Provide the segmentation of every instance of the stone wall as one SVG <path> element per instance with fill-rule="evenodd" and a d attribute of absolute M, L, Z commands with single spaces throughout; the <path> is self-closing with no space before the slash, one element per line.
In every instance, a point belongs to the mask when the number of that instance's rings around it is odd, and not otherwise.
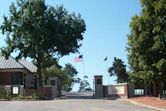
<path fill-rule="evenodd" d="M 37 95 L 37 94 L 46 96 L 48 98 L 52 98 L 52 87 L 41 87 L 37 89 L 26 89 L 25 91 L 25 95 L 28 96 Z"/>
<path fill-rule="evenodd" d="M 113 97 L 124 98 L 128 98 L 128 84 L 126 83 L 120 83 L 122 84 L 108 85 L 108 97 Z"/>

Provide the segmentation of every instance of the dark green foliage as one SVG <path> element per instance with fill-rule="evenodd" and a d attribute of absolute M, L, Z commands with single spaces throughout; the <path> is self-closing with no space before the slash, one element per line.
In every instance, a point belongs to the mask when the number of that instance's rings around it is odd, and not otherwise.
<path fill-rule="evenodd" d="M 142 8 L 141 14 L 133 17 L 131 22 L 130 25 L 131 30 L 129 35 L 128 36 L 128 49 L 127 47 L 128 53 L 128 58 L 131 69 L 132 74 L 130 76 L 130 80 L 135 83 L 139 82 L 139 84 L 144 84 L 145 86 L 145 94 L 146 96 L 147 85 L 151 85 L 152 84 L 156 85 L 159 89 L 160 95 L 161 97 L 163 95 L 164 85 L 162 85 L 166 83 L 166 75 L 165 77 L 166 71 L 166 0 L 141 0 Z"/>
<path fill-rule="evenodd" d="M 133 17 L 130 25 L 131 31 L 129 35 L 128 36 L 128 55 L 129 63 L 131 66 L 132 72 L 133 72 L 143 79 L 147 81 L 162 81 L 166 78 L 165 73 L 166 75 L 166 1 L 164 0 L 141 0 L 142 6 L 142 11 L 140 15 L 137 15 Z"/>
<path fill-rule="evenodd" d="M 3 88 L 2 90 L 1 88 L 0 95 L 0 99 L 5 99 L 10 100 L 12 97 L 12 95 L 7 91 Z"/>
<path fill-rule="evenodd" d="M 117 83 L 129 82 L 128 81 L 128 75 L 126 71 L 126 65 L 124 65 L 124 63 L 121 59 L 115 58 L 114 59 L 112 67 L 109 68 L 108 71 L 110 74 L 110 76 L 116 76 L 117 77 L 117 81 L 116 79 Z"/>
<path fill-rule="evenodd" d="M 38 68 L 39 80 L 39 86 L 42 86 L 42 68 L 46 67 L 47 65 L 50 66 L 50 64 L 47 64 L 47 58 L 55 58 L 59 59 L 61 57 L 70 53 L 73 53 L 78 52 L 78 48 L 81 46 L 80 41 L 83 40 L 83 32 L 86 30 L 84 21 L 81 17 L 80 14 L 77 15 L 74 13 L 69 14 L 67 10 L 61 6 L 54 7 L 46 5 L 44 0 L 17 0 L 16 4 L 12 3 L 9 10 L 9 16 L 4 16 L 4 18 L 3 22 L 1 26 L 2 34 L 6 34 L 6 47 L 1 48 L 1 51 L 6 58 L 8 58 L 12 52 L 17 52 L 18 54 L 15 59 L 18 59 L 24 57 L 29 57 L 36 61 L 36 64 Z"/>

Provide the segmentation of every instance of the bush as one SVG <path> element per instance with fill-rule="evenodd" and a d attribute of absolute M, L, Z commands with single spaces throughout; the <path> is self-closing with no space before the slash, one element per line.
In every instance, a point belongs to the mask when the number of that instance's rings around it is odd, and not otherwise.
<path fill-rule="evenodd" d="M 12 97 L 10 93 L 3 88 L 4 89 L 0 90 L 0 99 L 5 99 L 10 100 Z"/>
<path fill-rule="evenodd" d="M 36 98 L 37 99 L 42 100 L 46 100 L 47 98 L 46 94 L 42 93 L 37 93 Z"/>

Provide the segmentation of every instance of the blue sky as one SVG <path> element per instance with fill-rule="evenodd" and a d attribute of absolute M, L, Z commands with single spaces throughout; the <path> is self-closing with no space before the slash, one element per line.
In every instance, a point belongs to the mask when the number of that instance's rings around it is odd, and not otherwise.
<path fill-rule="evenodd" d="M 63 4 L 66 9 L 71 13 L 71 12 L 80 13 L 86 24 L 86 31 L 84 34 L 84 39 L 81 43 L 83 44 L 79 51 L 82 55 L 83 53 L 84 61 L 85 71 L 83 71 L 83 63 L 74 63 L 73 61 L 74 57 L 78 56 L 80 54 L 71 54 L 60 59 L 60 62 L 59 60 L 60 65 L 64 66 L 65 63 L 71 63 L 77 70 L 79 72 L 78 77 L 82 78 L 84 75 L 88 75 L 88 79 L 91 85 L 92 88 L 93 84 L 93 76 L 96 75 L 103 75 L 103 83 L 106 84 L 112 84 L 116 83 L 114 82 L 115 77 L 111 77 L 110 76 L 108 80 L 108 74 L 107 70 L 112 64 L 113 58 L 116 57 L 121 58 L 127 65 L 127 53 L 126 49 L 127 43 L 127 35 L 130 31 L 129 26 L 130 20 L 131 22 L 131 17 L 135 15 L 140 13 L 141 9 L 140 1 L 138 0 L 46 0 L 46 3 L 53 6 L 59 5 Z M 1 1 L 0 8 L 0 23 L 1 25 L 3 19 L 2 18 L 3 14 L 8 15 L 8 10 L 11 3 L 12 2 L 16 0 L 3 0 L 5 1 Z M 0 36 L 0 46 L 4 46 L 4 37 L 1 33 Z M 105 62 L 104 63 L 104 59 L 107 55 L 109 61 Z M 74 90 L 77 90 L 78 86 L 77 84 L 74 88 Z"/>

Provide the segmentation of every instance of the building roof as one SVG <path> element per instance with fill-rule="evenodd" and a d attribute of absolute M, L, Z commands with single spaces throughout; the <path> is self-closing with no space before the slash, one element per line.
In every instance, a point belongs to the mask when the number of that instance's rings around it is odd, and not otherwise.
<path fill-rule="evenodd" d="M 25 60 L 20 60 L 16 61 L 14 58 L 10 57 L 7 59 L 5 59 L 5 57 L 0 56 L 0 68 L 1 70 L 5 69 L 3 70 L 10 69 L 22 69 L 26 68 L 28 70 L 33 73 L 37 72 L 37 67 L 33 64 L 32 63 Z"/>
<path fill-rule="evenodd" d="M 19 60 L 19 64 L 20 63 L 29 70 L 29 71 L 33 73 L 37 72 L 37 67 L 32 63 L 25 60 Z"/>
<path fill-rule="evenodd" d="M 10 57 L 7 59 L 4 58 L 6 57 L 0 57 L 0 69 L 13 69 L 18 68 L 16 69 L 20 68 L 24 68 L 24 66 L 22 65 L 14 59 L 11 57 Z"/>

